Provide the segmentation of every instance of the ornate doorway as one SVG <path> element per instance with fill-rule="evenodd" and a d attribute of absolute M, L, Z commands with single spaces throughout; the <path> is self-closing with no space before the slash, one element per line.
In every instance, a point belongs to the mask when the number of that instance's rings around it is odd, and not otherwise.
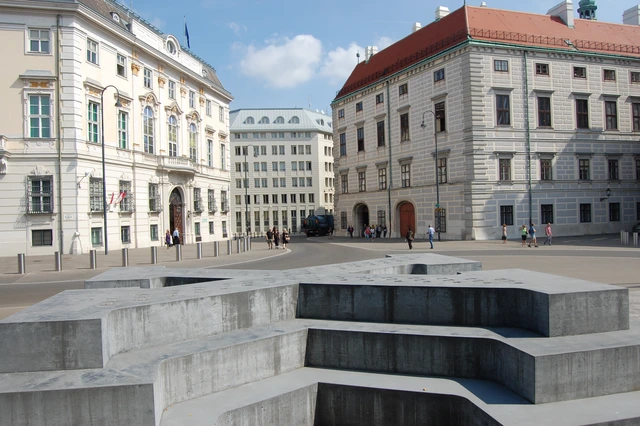
<path fill-rule="evenodd" d="M 179 230 L 181 242 L 184 242 L 183 215 L 182 209 L 183 203 L 181 194 L 178 188 L 175 188 L 171 193 L 169 200 L 169 217 L 170 223 L 169 225 L 171 234 L 176 228 Z"/>
<path fill-rule="evenodd" d="M 415 213 L 413 204 L 406 202 L 401 205 L 399 210 L 400 224 L 400 237 L 404 237 L 407 233 L 409 226 L 413 230 L 414 234 L 416 233 L 415 218 Z"/>
<path fill-rule="evenodd" d="M 355 234 L 360 237 L 364 237 L 364 225 L 370 225 L 369 218 L 369 211 L 367 205 L 361 204 L 356 206 L 355 210 L 356 214 L 356 223 L 353 225 L 354 227 Z"/>

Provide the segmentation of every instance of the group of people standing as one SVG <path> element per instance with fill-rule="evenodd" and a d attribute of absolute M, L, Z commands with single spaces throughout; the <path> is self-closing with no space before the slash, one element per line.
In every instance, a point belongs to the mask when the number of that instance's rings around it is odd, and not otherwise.
<path fill-rule="evenodd" d="M 282 234 L 274 225 L 273 229 L 269 229 L 266 233 L 266 239 L 269 249 L 280 249 L 278 248 L 286 249 L 287 245 L 290 241 L 290 235 L 287 229 L 283 229 Z"/>
<path fill-rule="evenodd" d="M 386 225 L 374 225 L 368 226 L 370 225 L 365 224 L 362 230 L 364 237 L 368 240 L 374 240 L 381 237 L 386 238 L 387 233 L 387 229 Z M 354 229 L 350 224 L 347 229 L 347 230 L 351 238 L 353 238 Z"/>
<path fill-rule="evenodd" d="M 522 242 L 522 247 L 528 246 L 529 247 L 533 246 L 538 247 L 535 224 L 532 221 L 528 229 L 524 223 L 520 229 L 521 238 Z M 551 224 L 547 223 L 545 230 L 545 234 L 546 238 L 543 245 L 549 244 L 551 247 L 552 243 L 553 235 Z M 504 245 L 507 241 L 507 225 L 503 223 L 502 228 L 502 239 Z"/>
<path fill-rule="evenodd" d="M 180 233 L 179 231 L 176 227 L 172 235 L 169 229 L 166 230 L 165 237 L 165 244 L 167 247 L 167 249 L 175 245 L 179 245 L 181 244 L 180 239 Z"/>

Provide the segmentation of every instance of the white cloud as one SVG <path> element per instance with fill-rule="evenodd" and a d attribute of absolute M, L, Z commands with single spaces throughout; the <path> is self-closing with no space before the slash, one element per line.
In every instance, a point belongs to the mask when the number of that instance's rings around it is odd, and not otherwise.
<path fill-rule="evenodd" d="M 320 75 L 328 79 L 331 84 L 343 83 L 351 73 L 358 62 L 357 53 L 360 53 L 360 59 L 364 60 L 364 49 L 355 43 L 351 43 L 347 49 L 340 47 L 328 52 L 320 71 Z"/>
<path fill-rule="evenodd" d="M 240 69 L 245 75 L 265 81 L 268 86 L 279 88 L 292 88 L 313 78 L 322 56 L 322 46 L 321 41 L 310 35 L 297 35 L 292 39 L 286 38 L 280 42 L 271 40 L 269 44 L 261 49 L 252 45 L 248 46 L 245 56 L 240 62 Z"/>
<path fill-rule="evenodd" d="M 234 35 L 239 36 L 242 32 L 246 32 L 248 28 L 244 25 L 239 24 L 235 22 L 231 22 L 226 25 L 236 34 Z"/>
<path fill-rule="evenodd" d="M 394 43 L 394 40 L 390 38 L 385 36 L 381 36 L 374 45 L 378 47 L 379 51 L 384 49 Z"/>

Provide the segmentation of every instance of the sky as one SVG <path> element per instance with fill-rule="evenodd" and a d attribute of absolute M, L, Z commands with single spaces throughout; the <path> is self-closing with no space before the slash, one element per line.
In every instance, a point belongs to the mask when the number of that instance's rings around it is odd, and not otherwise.
<path fill-rule="evenodd" d="M 463 0 L 339 0 L 310 1 L 302 0 L 118 0 L 165 33 L 175 35 L 185 46 L 184 21 L 186 17 L 192 51 L 214 67 L 223 86 L 235 97 L 230 106 L 231 110 L 246 108 L 280 108 L 303 107 L 330 113 L 331 103 L 357 63 L 356 53 L 363 60 L 366 46 L 375 45 L 380 50 L 409 35 L 415 22 L 420 22 L 423 27 L 434 20 L 435 9 L 439 6 L 446 6 L 452 11 L 463 5 Z M 485 0 L 488 7 L 544 14 L 561 0 L 538 0 L 529 2 L 501 0 Z M 622 11 L 639 4 L 640 0 L 611 0 L 595 2 L 598 6 L 597 15 L 599 21 L 622 23 Z M 482 0 L 469 0 L 467 5 L 478 6 Z M 574 9 L 577 10 L 579 0 L 574 0 Z"/>

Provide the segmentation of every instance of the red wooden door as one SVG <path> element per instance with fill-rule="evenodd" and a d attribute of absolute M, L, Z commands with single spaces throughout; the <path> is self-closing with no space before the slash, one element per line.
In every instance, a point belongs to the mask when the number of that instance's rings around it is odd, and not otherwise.
<path fill-rule="evenodd" d="M 174 189 L 171 194 L 169 202 L 170 204 L 170 231 L 173 235 L 173 231 L 177 228 L 180 234 L 181 241 L 182 243 L 184 237 L 183 223 L 182 200 L 181 196 L 178 190 Z"/>
<path fill-rule="evenodd" d="M 413 205 L 410 203 L 403 203 L 400 208 L 400 236 L 404 238 L 410 226 L 414 232 L 416 231 L 415 224 L 415 214 Z"/>

